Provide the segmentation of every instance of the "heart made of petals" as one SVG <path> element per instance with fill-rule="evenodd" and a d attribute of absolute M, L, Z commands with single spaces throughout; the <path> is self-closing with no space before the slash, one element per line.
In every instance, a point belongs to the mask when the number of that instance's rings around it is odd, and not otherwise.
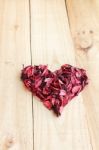
<path fill-rule="evenodd" d="M 53 72 L 49 70 L 47 65 L 31 66 L 24 67 L 21 74 L 21 78 L 24 83 L 24 84 L 32 93 L 38 97 L 49 110 L 53 110 L 57 116 L 61 115 L 61 113 L 65 105 L 68 104 L 69 101 L 80 93 L 88 83 L 88 78 L 84 69 L 77 68 L 72 66 L 68 64 L 62 65 L 60 69 Z"/>

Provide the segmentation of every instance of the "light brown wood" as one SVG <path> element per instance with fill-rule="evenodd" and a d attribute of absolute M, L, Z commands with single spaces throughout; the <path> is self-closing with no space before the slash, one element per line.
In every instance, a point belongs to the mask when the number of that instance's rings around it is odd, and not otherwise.
<path fill-rule="evenodd" d="M 89 78 L 89 85 L 87 89 L 83 93 L 83 97 L 84 105 L 86 109 L 87 118 L 88 122 L 88 126 L 90 133 L 93 150 L 99 150 L 99 99 L 99 79 L 98 81 L 99 73 L 99 68 L 98 70 L 99 62 L 99 17 L 99 1 L 97 0 L 92 1 L 90 0 L 77 0 L 79 1 L 73 0 L 66 0 L 67 7 L 68 9 L 68 13 L 71 29 L 72 35 L 75 45 L 76 59 L 80 66 L 86 67 Z"/>
<path fill-rule="evenodd" d="M 0 150 L 55 150 L 53 149 L 62 150 L 98 150 L 99 148 L 98 138 L 99 134 L 99 118 L 98 111 L 99 113 L 98 105 L 99 107 L 98 96 L 99 82 L 97 79 L 99 75 L 98 66 L 99 62 L 98 41 L 99 37 L 98 35 L 99 31 L 98 27 L 99 11 L 99 4 L 98 0 L 90 1 L 92 0 L 67 0 L 65 5 L 65 0 L 0 0 Z M 89 76 L 90 82 L 89 86 L 84 91 L 82 96 L 81 94 L 75 98 L 65 107 L 61 116 L 57 118 L 52 111 L 47 110 L 37 98 L 33 96 L 33 104 L 32 101 L 32 94 L 25 88 L 20 79 L 20 73 L 23 63 L 25 66 L 31 64 L 31 60 L 33 65 L 44 64 L 48 64 L 49 69 L 54 70 L 60 68 L 61 65 L 66 63 L 86 68 Z M 68 14 L 70 23 L 68 21 Z"/>
<path fill-rule="evenodd" d="M 32 55 L 32 59 L 33 65 L 44 64 L 48 64 L 49 68 L 53 70 L 60 67 L 61 65 L 65 63 L 69 63 L 72 65 L 76 64 L 75 63 L 75 54 L 73 48 L 73 43 L 72 43 L 70 31 L 68 21 L 65 4 L 64 0 L 41 0 L 43 1 L 37 0 L 31 0 L 31 33 Z M 53 113 L 46 109 L 39 100 L 35 97 L 33 97 L 33 101 L 34 127 L 34 150 L 51 150 L 55 149 L 60 150 L 92 150 L 92 149 L 89 132 L 87 122 L 85 110 L 83 106 L 82 99 L 81 95 L 77 96 L 71 103 L 66 106 L 63 112 L 61 117 L 57 118 L 57 117 L 53 115 Z"/>
<path fill-rule="evenodd" d="M 32 114 L 32 97 L 30 93 L 25 89 L 20 79 L 20 72 L 22 68 L 22 64 L 29 65 L 31 60 L 30 59 L 30 47 L 29 16 L 29 4 L 28 0 L 0 0 L 0 150 L 9 150 L 7 149 L 16 150 L 33 150 L 33 135 Z"/>

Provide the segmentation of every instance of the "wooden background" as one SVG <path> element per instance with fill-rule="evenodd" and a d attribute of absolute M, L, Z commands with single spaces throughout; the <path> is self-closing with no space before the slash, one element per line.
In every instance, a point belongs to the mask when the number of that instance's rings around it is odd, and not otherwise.
<path fill-rule="evenodd" d="M 99 78 L 99 8 L 99 0 L 29 0 L 0 0 L 0 150 L 99 150 Z M 89 78 L 89 84 L 83 92 L 65 107 L 61 117 L 58 118 L 54 116 L 52 112 L 46 109 L 36 97 L 32 97 L 32 94 L 25 89 L 20 79 L 20 76 L 22 65 L 48 64 L 51 71 L 66 63 L 80 67 L 84 67 L 87 71 Z"/>

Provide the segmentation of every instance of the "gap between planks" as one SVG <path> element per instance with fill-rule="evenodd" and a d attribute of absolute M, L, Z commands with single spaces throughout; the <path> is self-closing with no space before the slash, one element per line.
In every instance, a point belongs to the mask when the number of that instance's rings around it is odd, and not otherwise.
<path fill-rule="evenodd" d="M 31 0 L 29 0 L 29 21 L 30 35 L 30 49 L 31 61 L 31 65 L 33 65 L 32 60 L 32 50 L 31 37 Z M 32 115 L 33 129 L 33 150 L 34 150 L 34 107 L 33 94 L 32 95 Z"/>

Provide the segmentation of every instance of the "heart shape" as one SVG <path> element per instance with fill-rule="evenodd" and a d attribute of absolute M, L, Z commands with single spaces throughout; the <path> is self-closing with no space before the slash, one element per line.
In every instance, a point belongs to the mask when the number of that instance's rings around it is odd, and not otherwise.
<path fill-rule="evenodd" d="M 52 109 L 58 117 L 61 113 L 65 105 L 73 98 L 79 94 L 88 83 L 88 79 L 86 73 L 87 72 L 83 69 L 80 69 L 72 66 L 68 64 L 62 65 L 60 69 L 53 72 L 48 69 L 48 66 L 44 65 L 34 66 L 28 66 L 22 69 L 21 78 L 24 83 L 25 86 L 35 95 L 40 98 L 40 99 L 46 107 L 50 110 Z"/>

